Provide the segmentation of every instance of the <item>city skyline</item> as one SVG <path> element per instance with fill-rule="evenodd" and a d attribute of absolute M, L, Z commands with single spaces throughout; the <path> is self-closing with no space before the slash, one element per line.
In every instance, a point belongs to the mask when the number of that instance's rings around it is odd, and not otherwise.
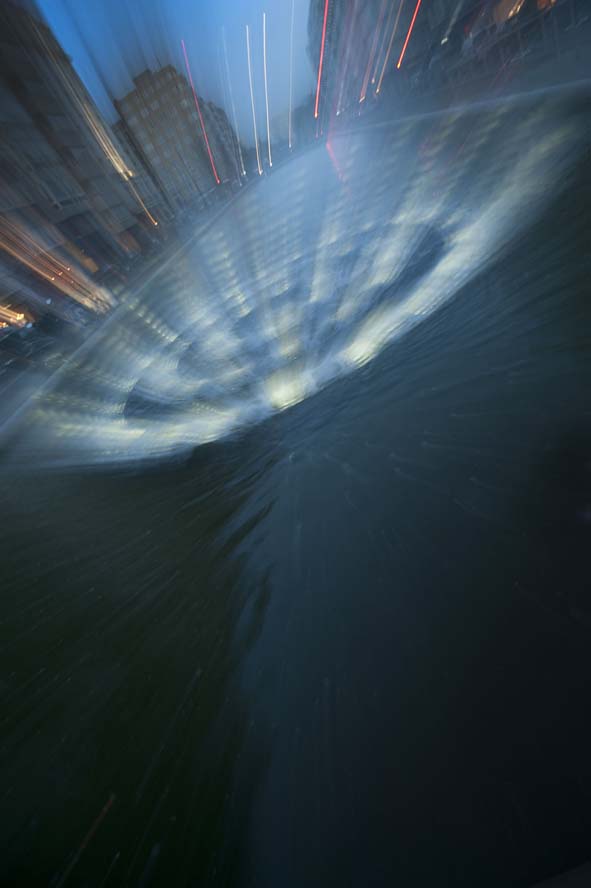
<path fill-rule="evenodd" d="M 250 31 L 253 82 L 257 128 L 264 131 L 266 116 L 263 61 L 263 12 L 266 16 L 269 110 L 270 118 L 289 117 L 290 97 L 292 109 L 306 100 L 314 90 L 314 74 L 307 50 L 308 2 L 293 0 L 293 33 L 292 28 L 292 0 L 221 2 L 213 10 L 203 3 L 197 6 L 181 0 L 165 4 L 158 0 L 148 0 L 150 15 L 134 0 L 122 6 L 113 0 L 83 11 L 67 0 L 41 0 L 39 7 L 58 40 L 69 55 L 76 70 L 106 119 L 113 124 L 117 117 L 113 102 L 133 89 L 133 80 L 145 69 L 157 69 L 171 63 L 178 71 L 185 71 L 182 44 L 184 40 L 197 93 L 225 110 L 231 120 L 233 103 L 241 142 L 248 146 L 254 146 L 246 54 L 246 24 Z M 290 55 L 293 60 L 290 92 Z"/>

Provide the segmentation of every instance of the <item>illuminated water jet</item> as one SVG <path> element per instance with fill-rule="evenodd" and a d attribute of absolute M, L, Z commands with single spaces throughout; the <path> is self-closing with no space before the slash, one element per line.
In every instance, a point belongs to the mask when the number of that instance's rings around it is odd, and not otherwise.
<path fill-rule="evenodd" d="M 321 146 L 295 157 L 243 192 L 206 232 L 165 263 L 145 291 L 130 295 L 82 354 L 78 354 L 28 412 L 19 441 L 19 455 L 34 454 L 40 461 L 84 464 L 164 457 L 228 435 L 307 398 L 338 377 L 365 364 L 460 292 L 469 300 L 468 283 L 538 217 L 582 145 L 584 134 L 559 93 L 530 101 L 452 112 L 331 136 L 331 155 Z"/>

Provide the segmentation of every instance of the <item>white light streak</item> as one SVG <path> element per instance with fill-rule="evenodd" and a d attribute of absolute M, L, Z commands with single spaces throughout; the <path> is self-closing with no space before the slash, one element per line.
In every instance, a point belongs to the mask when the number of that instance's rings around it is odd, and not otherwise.
<path fill-rule="evenodd" d="M 266 31 L 266 13 L 263 11 L 263 51 L 264 73 L 265 104 L 266 108 L 266 117 L 267 139 L 269 166 L 272 167 L 272 161 L 269 114 L 268 88 L 267 69 Z"/>
<path fill-rule="evenodd" d="M 289 101 L 288 124 L 288 143 L 290 150 L 292 147 L 292 96 L 293 74 L 293 39 L 294 17 L 294 4 L 295 0 L 292 0 L 291 5 L 290 41 L 289 56 Z"/>
<path fill-rule="evenodd" d="M 256 118 L 252 76 L 250 41 L 250 32 L 249 25 L 246 25 L 246 32 L 247 54 L 249 80 L 251 103 L 254 136 L 257 161 L 257 167 L 259 175 L 262 175 L 263 170 L 261 165 L 258 138 L 256 122 Z"/>
<path fill-rule="evenodd" d="M 225 67 L 227 82 L 232 114 L 234 129 L 236 136 L 238 151 L 241 172 L 242 176 L 246 175 L 242 154 L 240 137 L 233 94 L 229 67 L 225 34 L 225 29 L 222 27 L 222 38 Z"/>

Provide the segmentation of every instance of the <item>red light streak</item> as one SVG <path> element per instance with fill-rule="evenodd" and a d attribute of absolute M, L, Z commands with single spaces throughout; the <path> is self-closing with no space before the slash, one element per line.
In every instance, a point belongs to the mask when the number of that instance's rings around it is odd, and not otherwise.
<path fill-rule="evenodd" d="M 220 185 L 220 179 L 217 172 L 209 142 L 196 92 L 194 86 L 189 64 L 184 40 L 181 41 L 187 73 L 192 91 L 202 130 L 212 170 L 215 178 L 216 184 Z"/>
<path fill-rule="evenodd" d="M 417 0 L 417 3 L 415 9 L 405 41 L 396 67 L 400 69 L 407 47 L 411 35 L 414 27 L 415 22 L 422 0 Z"/>
<path fill-rule="evenodd" d="M 318 119 L 318 113 L 321 81 L 323 64 L 328 12 L 329 4 L 329 0 L 325 0 L 323 25 L 321 43 L 316 93 L 314 117 Z"/>
<path fill-rule="evenodd" d="M 330 139 L 327 139 L 326 143 L 326 149 L 335 170 L 338 180 L 342 183 L 344 183 L 344 178 L 340 168 Z"/>

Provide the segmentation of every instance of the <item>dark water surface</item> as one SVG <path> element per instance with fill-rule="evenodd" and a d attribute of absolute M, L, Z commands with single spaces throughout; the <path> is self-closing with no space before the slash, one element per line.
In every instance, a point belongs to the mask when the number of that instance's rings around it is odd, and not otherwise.
<path fill-rule="evenodd" d="M 2 885 L 60 885 L 455 886 L 526 886 L 583 862 L 591 856 L 591 596 L 590 588 L 591 330 L 589 300 L 588 160 L 538 222 L 446 305 L 362 369 L 234 439 L 201 447 L 185 462 L 136 471 L 3 474 L 1 649 Z"/>

